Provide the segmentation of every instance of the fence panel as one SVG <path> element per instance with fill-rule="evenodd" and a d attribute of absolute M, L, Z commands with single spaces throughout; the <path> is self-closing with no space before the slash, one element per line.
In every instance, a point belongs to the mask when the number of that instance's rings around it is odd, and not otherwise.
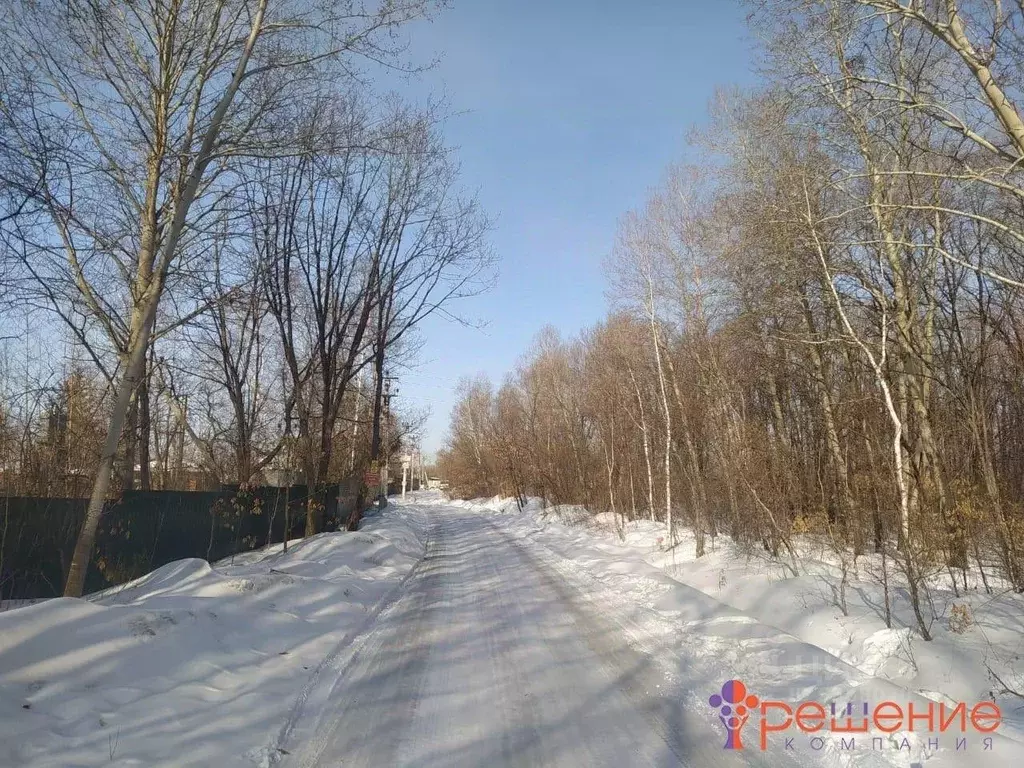
<path fill-rule="evenodd" d="M 289 513 L 289 538 L 299 538 L 304 530 L 309 493 L 303 485 L 288 489 L 275 487 L 227 488 L 220 491 L 129 491 L 105 508 L 97 534 L 97 542 L 86 580 L 86 592 L 92 592 L 132 580 L 171 561 L 194 557 L 213 561 L 284 540 L 286 499 Z M 86 511 L 87 499 L 72 498 L 0 497 L 0 600 L 58 597 L 62 592 L 75 541 Z M 323 530 L 340 530 L 355 503 L 355 486 L 352 482 L 325 487 L 318 495 L 323 508 Z"/>

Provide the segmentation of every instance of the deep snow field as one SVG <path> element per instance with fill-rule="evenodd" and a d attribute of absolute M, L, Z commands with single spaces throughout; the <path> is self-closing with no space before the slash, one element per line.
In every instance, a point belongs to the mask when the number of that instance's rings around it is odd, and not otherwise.
<path fill-rule="evenodd" d="M 967 748 L 956 752 L 951 734 L 944 735 L 937 750 L 920 732 L 857 733 L 857 750 L 842 749 L 830 740 L 814 748 L 805 734 L 797 738 L 792 764 L 852 767 L 882 765 L 921 768 L 1024 766 L 1024 700 L 1001 689 L 1024 689 L 1024 599 L 991 580 L 993 595 L 974 584 L 957 596 L 944 573 L 931 578 L 929 610 L 935 640 L 926 643 L 917 635 L 898 573 L 893 570 L 894 628 L 884 627 L 875 556 L 860 557 L 846 587 L 846 616 L 839 607 L 839 563 L 826 547 L 808 538 L 796 542 L 796 561 L 786 566 L 740 549 L 725 537 L 707 541 L 708 554 L 695 559 L 693 538 L 683 531 L 672 548 L 663 525 L 643 520 L 621 528 L 608 516 L 592 516 L 577 507 L 543 507 L 533 499 L 522 512 L 509 500 L 448 501 L 436 494 L 414 494 L 410 501 L 367 516 L 360 531 L 319 536 L 241 555 L 212 565 L 200 560 L 177 561 L 127 584 L 81 599 L 55 599 L 0 612 L 0 766 L 285 766 L 332 694 L 346 695 L 334 686 L 351 655 L 351 640 L 389 604 L 424 553 L 432 506 L 442 504 L 486 515 L 622 629 L 638 649 L 658 652 L 666 680 L 685 693 L 684 704 L 719 730 L 707 700 L 727 679 L 739 678 L 763 699 L 834 702 L 976 702 L 995 698 L 1004 718 L 989 751 L 973 733 Z M 968 625 L 950 624 L 954 605 L 967 606 Z M 758 739 L 750 725 L 743 735 L 749 746 Z"/>
<path fill-rule="evenodd" d="M 422 510 L 412 505 L 370 514 L 356 534 L 327 533 L 290 543 L 286 554 L 278 545 L 213 564 L 197 559 L 172 562 L 135 581 L 80 599 L 58 598 L 0 613 L 0 766 L 269 766 L 283 757 L 276 745 L 285 742 L 310 691 L 330 690 L 330 685 L 316 685 L 331 674 L 348 643 L 422 556 L 426 522 Z"/>
<path fill-rule="evenodd" d="M 578 506 L 543 506 L 532 498 L 521 512 L 512 499 L 494 498 L 452 502 L 465 508 L 494 513 L 521 536 L 534 540 L 553 553 L 568 578 L 579 572 L 607 587 L 603 600 L 646 605 L 644 633 L 676 633 L 679 652 L 695 668 L 716 659 L 715 668 L 743 680 L 765 697 L 793 701 L 894 701 L 975 702 L 995 699 L 1004 716 L 993 751 L 983 751 L 977 733 L 959 754 L 949 733 L 939 738 L 940 750 L 930 749 L 925 735 L 901 732 L 886 736 L 883 752 L 892 764 L 904 766 L 1024 766 L 1024 698 L 1004 691 L 1005 687 L 1024 694 L 1024 596 L 1014 593 L 989 573 L 992 594 L 986 594 L 975 573 L 968 578 L 968 590 L 955 594 L 945 571 L 930 576 L 926 610 L 934 639 L 926 643 L 917 632 L 904 581 L 893 563 L 888 564 L 894 627 L 885 627 L 879 557 L 867 554 L 849 566 L 845 616 L 840 607 L 841 571 L 838 558 L 823 544 L 806 536 L 795 542 L 796 562 L 781 564 L 758 552 L 746 553 L 726 536 L 705 539 L 706 555 L 696 559 L 693 532 L 677 529 L 677 544 L 669 547 L 666 525 L 644 519 L 623 525 L 609 514 L 593 515 Z M 855 764 L 862 753 L 836 753 L 837 765 Z M 970 625 L 958 624 L 953 605 L 966 606 Z M 911 749 L 897 749 L 905 737 Z"/>

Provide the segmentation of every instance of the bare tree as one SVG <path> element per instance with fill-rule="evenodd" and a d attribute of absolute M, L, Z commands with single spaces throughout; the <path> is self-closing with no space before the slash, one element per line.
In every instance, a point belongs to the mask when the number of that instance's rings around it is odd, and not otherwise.
<path fill-rule="evenodd" d="M 33 95 L 27 117 L 14 125 L 19 149 L 43 187 L 34 195 L 42 221 L 36 227 L 23 227 L 24 265 L 55 310 L 83 337 L 88 333 L 70 318 L 82 315 L 100 329 L 119 358 L 118 393 L 87 516 L 68 577 L 66 594 L 80 594 L 125 417 L 140 382 L 162 296 L 177 277 L 208 212 L 215 209 L 240 157 L 286 151 L 290 137 L 275 135 L 275 115 L 288 100 L 300 101 L 325 78 L 344 77 L 346 65 L 355 55 L 387 60 L 395 53 L 392 31 L 430 8 L 426 0 L 383 4 L 368 9 L 348 1 L 328 6 L 283 0 L 139 4 L 93 0 L 65 2 L 19 2 L 0 31 L 20 63 L 17 84 Z"/>

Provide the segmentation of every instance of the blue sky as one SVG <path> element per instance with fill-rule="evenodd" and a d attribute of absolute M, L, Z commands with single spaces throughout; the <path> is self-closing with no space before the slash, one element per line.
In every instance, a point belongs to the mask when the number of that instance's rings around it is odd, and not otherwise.
<path fill-rule="evenodd" d="M 422 63 L 440 57 L 438 65 L 401 89 L 414 97 L 443 96 L 452 115 L 443 127 L 448 143 L 457 149 L 466 188 L 476 191 L 483 207 L 496 223 L 490 239 L 499 262 L 498 283 L 484 296 L 463 301 L 453 310 L 482 328 L 470 328 L 435 316 L 424 323 L 419 368 L 401 376 L 399 397 L 405 404 L 430 411 L 423 449 L 432 453 L 443 444 L 458 378 L 484 373 L 497 385 L 548 323 L 569 336 L 602 318 L 606 309 L 603 261 L 612 249 L 618 218 L 641 203 L 670 163 L 687 157 L 686 135 L 691 126 L 703 122 L 716 85 L 752 83 L 750 42 L 741 5 L 734 0 L 457 0 L 434 21 L 416 26 L 411 36 L 411 59 Z"/>

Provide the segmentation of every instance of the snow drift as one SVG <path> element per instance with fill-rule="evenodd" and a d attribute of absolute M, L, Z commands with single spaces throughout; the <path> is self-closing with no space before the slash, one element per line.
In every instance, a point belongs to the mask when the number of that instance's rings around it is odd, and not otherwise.
<path fill-rule="evenodd" d="M 928 744 L 929 734 L 918 732 L 851 734 L 870 745 L 872 736 L 884 738 L 881 750 L 842 751 L 825 742 L 825 765 L 872 764 L 879 758 L 905 768 L 951 766 L 1024 766 L 1024 700 L 997 690 L 990 673 L 994 670 L 1003 680 L 1024 680 L 1024 597 L 1005 590 L 990 596 L 977 590 L 956 596 L 935 582 L 931 591 L 936 613 L 942 616 L 953 601 L 971 605 L 974 625 L 955 633 L 937 619 L 932 643 L 923 641 L 912 631 L 913 621 L 904 593 L 896 583 L 893 628 L 886 628 L 879 611 L 880 588 L 868 578 L 873 562 L 866 555 L 847 586 L 847 615 L 838 606 L 839 574 L 827 553 L 804 541 L 798 549 L 797 576 L 786 566 L 751 556 L 722 536 L 706 556 L 696 559 L 693 539 L 684 531 L 671 547 L 664 524 L 646 520 L 623 524 L 609 515 L 593 515 L 580 506 L 546 506 L 531 498 L 521 511 L 514 500 L 497 498 L 451 502 L 467 511 L 491 513 L 511 533 L 549 552 L 548 563 L 600 605 L 630 617 L 623 627 L 641 646 L 653 638 L 670 639 L 677 656 L 662 661 L 673 673 L 694 684 L 695 707 L 727 679 L 740 678 L 764 698 L 787 701 L 836 702 L 839 708 L 850 702 L 911 701 L 920 712 L 931 703 L 998 701 L 1004 718 L 990 750 L 985 751 L 979 734 L 970 737 L 967 749 L 957 752 L 955 734 L 944 734 L 937 750 Z"/>
<path fill-rule="evenodd" d="M 279 545 L 212 564 L 195 558 L 172 562 L 132 582 L 80 599 L 55 599 L 0 613 L 0 765 L 62 766 L 269 765 L 280 759 L 279 736 L 316 677 L 323 677 L 323 661 L 338 652 L 422 556 L 427 519 L 414 504 L 368 516 L 360 532 L 328 533 L 291 543 L 286 554 Z"/>

